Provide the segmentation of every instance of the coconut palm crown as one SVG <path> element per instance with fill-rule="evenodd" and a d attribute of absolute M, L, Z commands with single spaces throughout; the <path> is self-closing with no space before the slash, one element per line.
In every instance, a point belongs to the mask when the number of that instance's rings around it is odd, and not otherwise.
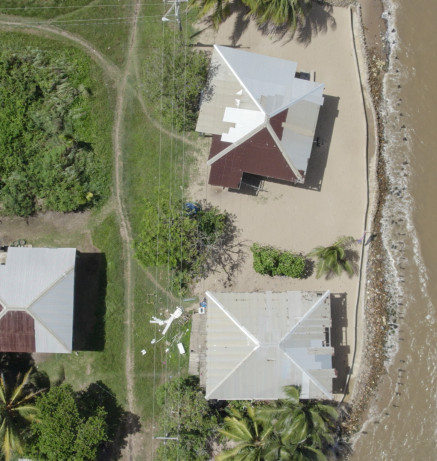
<path fill-rule="evenodd" d="M 0 434 L 1 450 L 6 461 L 10 460 L 13 454 L 23 455 L 24 451 L 24 440 L 30 423 L 37 418 L 37 410 L 34 404 L 35 398 L 41 391 L 34 392 L 27 387 L 32 368 L 22 378 L 18 377 L 16 387 L 9 387 L 2 373 L 0 377 Z"/>
<path fill-rule="evenodd" d="M 352 276 L 354 272 L 354 268 L 350 261 L 347 260 L 347 255 L 346 251 L 355 240 L 353 237 L 347 237 L 345 236 L 340 238 L 331 245 L 326 247 L 320 246 L 313 249 L 307 256 L 318 258 L 317 262 L 316 277 L 319 278 L 324 274 L 328 278 L 333 275 L 339 275 L 344 271 L 350 276 Z"/>
<path fill-rule="evenodd" d="M 257 418 L 255 409 L 250 406 L 247 409 L 247 415 L 234 408 L 229 409 L 230 416 L 225 417 L 224 422 L 224 428 L 219 429 L 220 434 L 232 441 L 237 443 L 234 448 L 225 451 L 216 457 L 216 461 L 223 461 L 227 460 L 240 461 L 263 461 L 266 459 L 265 454 L 266 449 L 273 430 L 272 424 L 268 425 L 263 428 Z"/>

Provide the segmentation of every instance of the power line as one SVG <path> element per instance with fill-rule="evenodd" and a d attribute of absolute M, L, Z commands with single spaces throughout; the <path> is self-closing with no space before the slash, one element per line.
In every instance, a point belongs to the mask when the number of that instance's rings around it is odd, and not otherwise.
<path fill-rule="evenodd" d="M 45 9 L 43 10 L 50 9 L 72 9 L 79 10 L 85 8 L 91 8 L 112 7 L 116 7 L 120 8 L 132 6 L 136 6 L 136 4 L 132 4 L 107 4 L 91 5 L 87 5 L 53 6 L 34 6 L 12 7 L 1 7 L 0 5 L 0 10 L 38 10 Z M 164 3 L 141 3 L 138 5 L 145 6 L 158 6 Z"/>

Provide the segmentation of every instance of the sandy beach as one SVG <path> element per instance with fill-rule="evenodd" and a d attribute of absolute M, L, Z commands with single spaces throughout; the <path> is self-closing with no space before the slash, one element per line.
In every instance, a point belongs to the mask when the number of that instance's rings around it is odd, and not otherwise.
<path fill-rule="evenodd" d="M 209 50 L 212 44 L 235 46 L 245 50 L 291 60 L 298 62 L 298 71 L 314 71 L 316 81 L 325 83 L 324 104 L 320 111 L 316 134 L 322 141 L 320 147 L 314 145 L 310 161 L 305 187 L 297 187 L 265 180 L 262 190 L 255 196 L 207 185 L 209 171 L 206 163 L 210 140 L 205 137 L 203 149 L 198 159 L 198 167 L 193 176 L 190 197 L 196 200 L 204 200 L 235 216 L 235 224 L 239 231 L 237 247 L 240 251 L 239 266 L 229 281 L 224 270 L 219 270 L 197 285 L 196 292 L 201 297 L 205 290 L 220 291 L 241 291 L 330 290 L 342 301 L 333 305 L 333 322 L 337 324 L 339 335 L 337 340 L 342 352 L 341 374 L 344 379 L 351 364 L 354 352 L 359 275 L 317 280 L 314 274 L 303 280 L 264 276 L 254 273 L 250 245 L 255 242 L 305 254 L 318 245 L 329 245 L 340 236 L 347 235 L 360 240 L 366 227 L 365 219 L 367 206 L 367 126 L 353 33 L 350 8 L 314 5 L 307 24 L 291 38 L 288 34 L 281 38 L 264 34 L 251 22 L 244 23 L 236 12 L 215 32 L 208 28 L 198 35 L 200 49 Z M 354 248 L 357 254 L 357 268 L 360 264 L 361 246 L 357 242 Z M 360 353 L 355 355 L 354 371 L 359 368 Z M 362 308 L 358 312 L 358 320 L 362 319 Z M 340 391 L 336 398 L 343 397 Z"/>

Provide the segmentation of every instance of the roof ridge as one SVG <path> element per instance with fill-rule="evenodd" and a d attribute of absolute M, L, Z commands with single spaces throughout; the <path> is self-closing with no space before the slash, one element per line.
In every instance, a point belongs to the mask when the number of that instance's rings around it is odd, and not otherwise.
<path fill-rule="evenodd" d="M 280 108 L 277 109 L 270 114 L 267 114 L 269 121 L 271 117 L 273 117 L 283 111 L 288 109 L 295 104 L 311 95 L 317 90 L 321 88 L 321 87 L 324 88 L 324 83 L 320 83 L 317 85 L 315 85 L 313 89 L 296 99 L 286 104 Z"/>
<path fill-rule="evenodd" d="M 31 315 L 35 322 L 38 322 L 39 325 L 46 330 L 55 338 L 58 343 L 62 345 L 67 352 L 71 352 L 72 349 L 68 348 L 68 346 L 53 332 L 51 328 L 49 328 L 46 324 L 41 321 L 39 317 L 35 315 L 32 311 L 28 311 L 27 313 Z M 35 342 L 36 340 L 36 333 L 35 335 Z"/>
<path fill-rule="evenodd" d="M 251 131 L 241 138 L 228 146 L 207 161 L 208 167 L 226 155 L 234 149 L 238 147 L 248 140 L 267 126 L 266 121 L 257 126 Z"/>
<path fill-rule="evenodd" d="M 75 263 L 73 263 L 73 265 L 65 271 L 56 279 L 42 291 L 32 300 L 31 300 L 27 306 L 27 309 L 30 309 L 35 302 L 37 301 L 55 286 L 63 279 L 75 268 Z"/>
<path fill-rule="evenodd" d="M 210 389 L 209 394 L 205 396 L 208 400 L 208 396 L 212 394 L 228 380 L 244 362 L 246 362 L 250 356 L 254 354 L 259 348 L 261 346 L 257 345 L 231 370 L 211 391 Z"/>
<path fill-rule="evenodd" d="M 73 266 L 62 274 L 63 275 L 59 277 L 28 305 L 26 311 L 31 314 L 35 321 L 39 321 L 37 322 L 50 333 L 68 352 L 72 351 L 68 347 L 51 328 L 46 325 L 32 308 L 33 305 L 38 301 L 60 282 L 65 279 L 68 274 L 70 274 L 75 267 L 74 263 Z"/>
<path fill-rule="evenodd" d="M 273 140 L 277 145 L 277 146 L 285 160 L 287 164 L 288 164 L 295 175 L 298 181 L 304 182 L 303 181 L 304 178 L 300 172 L 294 165 L 285 153 L 283 149 L 282 143 L 270 123 L 270 118 L 266 125 L 266 127 L 271 136 Z"/>
<path fill-rule="evenodd" d="M 220 48 L 231 48 L 229 47 L 217 45 L 215 43 L 214 48 L 227 65 L 228 67 L 237 79 L 239 83 L 243 86 L 247 93 L 255 104 L 263 114 L 267 115 L 265 111 L 260 104 L 252 94 L 249 90 L 245 84 L 238 75 L 237 73 L 229 62 L 220 50 Z"/>
<path fill-rule="evenodd" d="M 332 395 L 310 372 L 293 357 L 283 350 L 280 342 L 279 347 L 279 348 L 286 357 L 305 375 L 324 393 L 329 399 L 332 399 Z"/>
<path fill-rule="evenodd" d="M 236 320 L 224 307 L 211 292 L 207 291 L 206 290 L 205 295 L 209 297 L 219 308 L 247 337 L 257 346 L 261 345 L 260 344 L 256 337 L 251 333 Z"/>
<path fill-rule="evenodd" d="M 330 290 L 327 290 L 321 297 L 321 298 L 314 303 L 314 304 L 305 314 L 294 326 L 279 342 L 279 346 L 281 347 L 283 343 L 288 337 L 292 335 L 295 330 L 303 323 L 310 314 L 318 308 L 321 304 L 330 294 Z"/>

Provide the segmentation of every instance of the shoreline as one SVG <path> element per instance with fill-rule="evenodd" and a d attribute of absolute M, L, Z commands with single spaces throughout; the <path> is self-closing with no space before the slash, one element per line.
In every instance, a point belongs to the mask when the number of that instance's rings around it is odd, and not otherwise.
<path fill-rule="evenodd" d="M 377 391 L 378 382 L 385 373 L 387 335 L 389 334 L 389 312 L 390 294 L 387 290 L 385 276 L 385 264 L 388 257 L 381 238 L 381 215 L 386 198 L 387 186 L 387 179 L 385 161 L 381 154 L 384 144 L 384 124 L 381 117 L 380 108 L 385 70 L 389 57 L 388 45 L 386 40 L 387 26 L 385 21 L 382 17 L 383 5 L 381 0 L 376 0 L 380 8 L 375 10 L 367 1 L 363 6 L 359 0 L 354 7 L 359 19 L 361 47 L 366 65 L 365 74 L 360 76 L 366 84 L 370 100 L 365 101 L 366 111 L 372 111 L 374 116 L 375 142 L 374 150 L 376 158 L 370 158 L 372 148 L 368 145 L 369 177 L 369 185 L 374 174 L 375 186 L 374 195 L 369 203 L 370 232 L 376 237 L 367 251 L 366 265 L 362 282 L 363 291 L 362 318 L 363 322 L 360 365 L 357 371 L 349 404 L 349 412 L 343 423 L 346 433 L 350 436 L 358 432 L 364 421 L 366 413 Z"/>

